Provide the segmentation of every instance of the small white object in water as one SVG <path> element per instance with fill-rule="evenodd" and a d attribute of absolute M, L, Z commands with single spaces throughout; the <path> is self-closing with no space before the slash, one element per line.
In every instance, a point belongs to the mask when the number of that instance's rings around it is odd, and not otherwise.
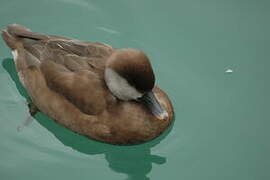
<path fill-rule="evenodd" d="M 224 72 L 229 73 L 233 73 L 233 70 L 232 69 L 228 69 Z"/>

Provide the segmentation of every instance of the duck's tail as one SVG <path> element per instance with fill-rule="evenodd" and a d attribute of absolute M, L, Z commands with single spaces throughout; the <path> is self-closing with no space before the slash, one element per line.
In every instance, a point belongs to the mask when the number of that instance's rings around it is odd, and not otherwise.
<path fill-rule="evenodd" d="M 20 41 L 10 34 L 7 30 L 3 30 L 2 32 L 1 30 L 1 34 L 3 39 L 7 45 L 11 50 L 13 50 L 17 49 L 22 46 L 22 42 L 21 44 Z"/>
<path fill-rule="evenodd" d="M 6 26 L 7 32 L 13 36 L 20 37 L 18 36 L 23 36 L 23 34 L 27 33 L 31 33 L 33 32 L 29 29 L 21 25 L 15 24 L 10 24 L 12 25 L 8 25 Z"/>
<path fill-rule="evenodd" d="M 23 47 L 21 40 L 24 37 L 22 36 L 28 34 L 32 33 L 31 30 L 30 30 L 23 26 L 15 24 L 11 24 L 13 25 L 8 25 L 6 28 L 6 30 L 3 30 L 1 33 L 3 39 L 6 43 L 8 47 L 12 50 L 14 50 Z"/>
<path fill-rule="evenodd" d="M 50 36 L 33 32 L 29 29 L 21 25 L 15 24 L 10 25 L 6 26 L 6 30 L 3 30 L 2 33 L 2 37 L 8 46 L 13 50 L 18 48 L 18 46 L 22 45 L 24 39 L 41 40 L 50 38 Z"/>

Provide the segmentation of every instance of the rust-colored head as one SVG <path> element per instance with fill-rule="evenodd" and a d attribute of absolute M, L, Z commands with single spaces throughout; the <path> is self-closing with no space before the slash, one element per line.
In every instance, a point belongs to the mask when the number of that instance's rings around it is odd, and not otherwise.
<path fill-rule="evenodd" d="M 122 100 L 128 101 L 129 100 L 135 100 L 143 104 L 159 119 L 166 119 L 168 115 L 166 111 L 163 109 L 152 91 L 155 84 L 155 78 L 154 73 L 149 60 L 145 53 L 139 50 L 133 49 L 121 49 L 115 51 L 108 59 L 106 64 L 105 75 L 105 80 L 108 87 L 114 96 Z"/>
<path fill-rule="evenodd" d="M 142 96 L 143 94 L 152 90 L 154 86 L 155 82 L 155 77 L 150 62 L 148 58 L 143 51 L 127 48 L 129 49 L 124 49 L 116 50 L 109 58 L 106 65 L 105 76 L 106 81 L 109 88 L 118 98 L 125 100 L 136 99 Z"/>
<path fill-rule="evenodd" d="M 134 49 L 122 49 L 118 50 L 114 53 L 112 55 L 109 59 L 107 64 L 107 68 L 111 68 L 112 69 L 121 76 L 127 80 L 129 84 L 138 90 L 139 92 L 144 93 L 151 90 L 154 86 L 155 82 L 155 78 L 150 62 L 148 58 L 143 51 L 138 50 Z"/>

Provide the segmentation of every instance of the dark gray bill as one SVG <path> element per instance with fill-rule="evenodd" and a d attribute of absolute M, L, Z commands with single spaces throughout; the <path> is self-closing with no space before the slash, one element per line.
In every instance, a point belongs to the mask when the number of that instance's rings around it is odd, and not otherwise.
<path fill-rule="evenodd" d="M 139 97 L 138 101 L 139 101 L 145 105 L 151 112 L 156 118 L 157 116 L 157 118 L 162 120 L 167 118 L 168 117 L 168 113 L 163 109 L 152 91 L 145 93 L 140 99 Z"/>

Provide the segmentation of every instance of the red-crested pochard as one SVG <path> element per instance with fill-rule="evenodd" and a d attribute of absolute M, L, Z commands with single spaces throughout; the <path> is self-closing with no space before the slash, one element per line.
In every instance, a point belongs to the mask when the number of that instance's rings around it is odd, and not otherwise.
<path fill-rule="evenodd" d="M 6 30 L 2 31 L 2 37 L 12 51 L 18 74 L 21 82 L 26 89 L 36 107 L 42 112 L 46 114 L 60 124 L 78 133 L 103 142 L 114 144 L 136 144 L 148 141 L 160 135 L 170 124 L 173 118 L 173 107 L 167 95 L 159 88 L 155 84 L 155 77 L 149 59 L 143 51 L 129 48 L 125 49 L 115 49 L 108 45 L 100 43 L 83 41 L 55 36 L 36 33 L 20 25 L 9 25 Z"/>

